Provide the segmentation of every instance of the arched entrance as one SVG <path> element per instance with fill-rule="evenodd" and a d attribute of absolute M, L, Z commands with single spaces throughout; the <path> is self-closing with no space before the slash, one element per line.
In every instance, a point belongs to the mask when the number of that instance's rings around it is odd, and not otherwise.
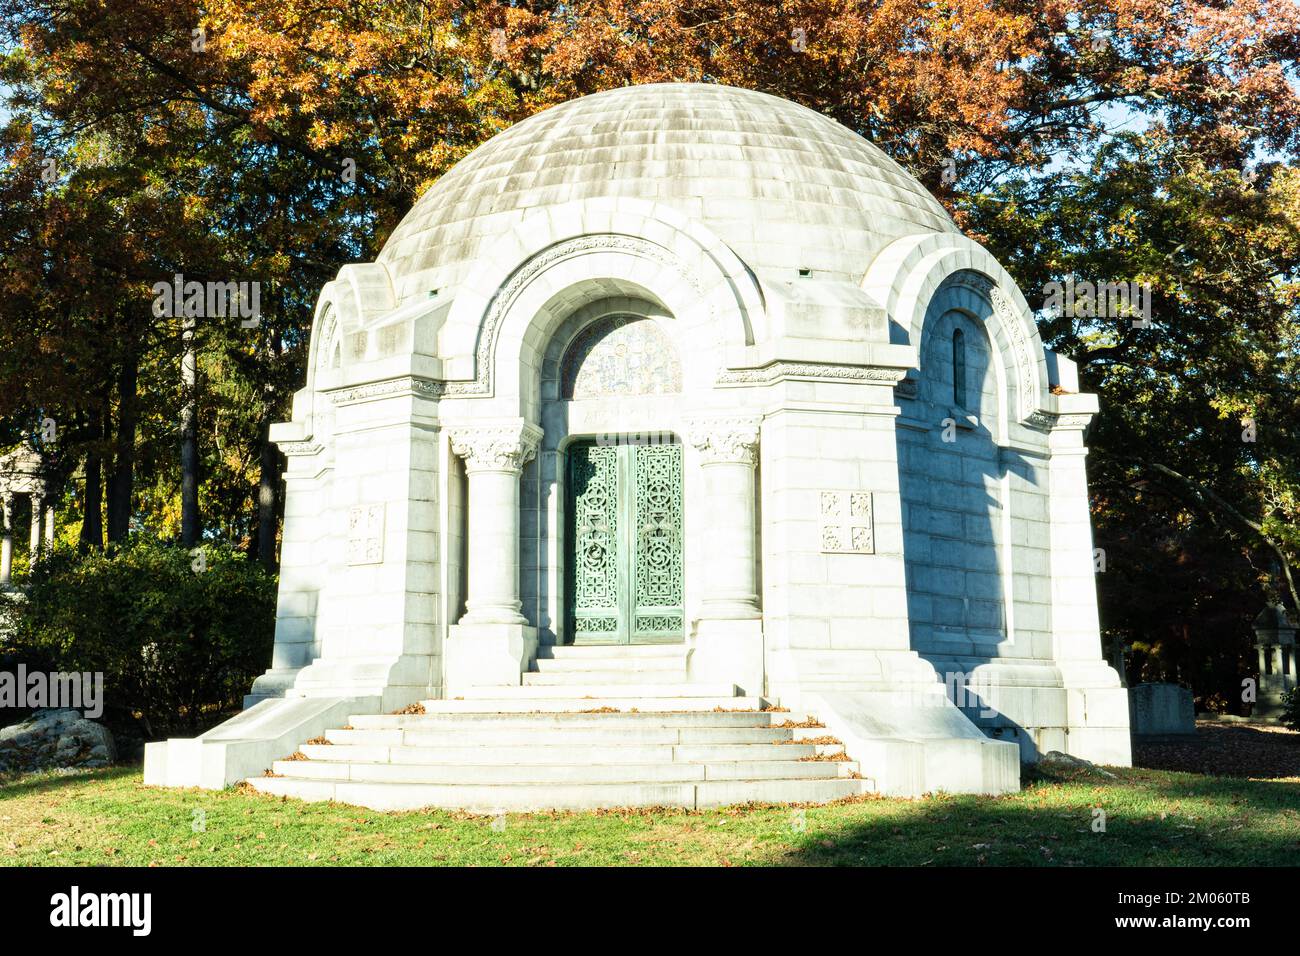
<path fill-rule="evenodd" d="M 563 406 L 558 419 L 576 425 L 562 449 L 563 529 L 559 561 L 564 593 L 563 643 L 679 643 L 685 639 L 683 465 L 682 446 L 670 429 L 645 430 L 646 415 L 663 425 L 671 419 L 671 404 L 681 389 L 681 370 L 675 346 L 659 322 L 671 320 L 648 309 L 641 314 L 622 312 L 603 315 L 581 328 L 564 350 L 559 369 L 558 403 Z M 637 406 L 641 414 L 624 414 L 631 404 Z M 603 422 L 598 431 L 589 428 L 592 421 Z"/>

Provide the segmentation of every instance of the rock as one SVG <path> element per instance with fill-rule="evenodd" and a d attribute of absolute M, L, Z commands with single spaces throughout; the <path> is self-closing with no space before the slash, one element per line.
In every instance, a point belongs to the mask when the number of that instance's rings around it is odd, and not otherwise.
<path fill-rule="evenodd" d="M 68 709 L 34 711 L 29 717 L 17 724 L 0 729 L 0 772 L 16 773 L 62 768 L 106 766 L 116 758 L 116 750 L 111 732 L 103 725 L 82 717 L 79 711 Z"/>
<path fill-rule="evenodd" d="M 1045 769 L 1085 769 L 1109 778 L 1115 778 L 1115 774 L 1109 772 L 1087 760 L 1057 751 L 1050 751 L 1039 759 L 1039 766 Z"/>

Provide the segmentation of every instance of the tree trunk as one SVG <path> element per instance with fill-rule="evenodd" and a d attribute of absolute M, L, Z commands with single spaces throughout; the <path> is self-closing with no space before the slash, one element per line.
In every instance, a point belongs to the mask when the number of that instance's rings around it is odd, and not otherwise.
<path fill-rule="evenodd" d="M 186 548 L 193 548 L 198 544 L 201 532 L 198 496 L 197 373 L 197 348 L 195 342 L 195 321 L 187 317 L 182 334 L 181 382 L 182 386 L 181 430 L 181 541 Z"/>
<path fill-rule="evenodd" d="M 117 431 L 114 446 L 114 463 L 108 478 L 107 536 L 109 543 L 123 543 L 129 534 L 132 509 L 134 473 L 134 455 L 138 410 L 138 356 L 131 351 L 124 359 L 118 377 L 117 387 L 119 403 Z"/>
<path fill-rule="evenodd" d="M 90 442 L 84 468 L 83 520 L 78 545 L 82 551 L 100 550 L 104 547 L 102 514 L 103 494 L 103 440 L 105 435 L 106 403 L 94 412 L 94 417 L 88 427 Z"/>

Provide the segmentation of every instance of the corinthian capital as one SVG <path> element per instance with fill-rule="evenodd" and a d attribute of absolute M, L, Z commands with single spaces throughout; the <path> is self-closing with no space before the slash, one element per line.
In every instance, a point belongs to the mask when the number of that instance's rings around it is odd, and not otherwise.
<path fill-rule="evenodd" d="M 520 471 L 535 455 L 543 433 L 541 429 L 520 419 L 486 424 L 448 428 L 452 451 L 464 460 L 467 472 L 484 471 Z"/>
<path fill-rule="evenodd" d="M 703 464 L 726 463 L 740 463 L 752 465 L 756 462 L 756 452 L 759 439 L 760 419 L 743 417 L 698 419 L 688 423 L 686 431 L 689 442 L 701 452 Z"/>

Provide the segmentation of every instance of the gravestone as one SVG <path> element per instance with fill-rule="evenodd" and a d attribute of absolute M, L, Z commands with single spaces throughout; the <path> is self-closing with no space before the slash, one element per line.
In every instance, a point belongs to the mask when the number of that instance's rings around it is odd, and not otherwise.
<path fill-rule="evenodd" d="M 1129 689 L 1132 733 L 1136 736 L 1190 735 L 1195 734 L 1195 716 L 1192 692 L 1187 688 L 1171 683 L 1143 683 Z"/>

